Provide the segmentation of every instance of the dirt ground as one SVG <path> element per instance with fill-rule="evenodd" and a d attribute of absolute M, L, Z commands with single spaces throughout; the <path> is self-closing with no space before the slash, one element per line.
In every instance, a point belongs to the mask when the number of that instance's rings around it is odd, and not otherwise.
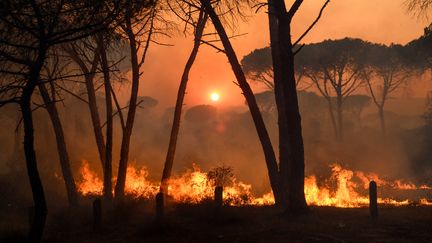
<path fill-rule="evenodd" d="M 197 205 L 171 205 L 162 220 L 156 220 L 152 203 L 146 202 L 129 202 L 117 207 L 104 205 L 103 221 L 101 228 L 94 230 L 92 216 L 91 203 L 87 202 L 79 208 L 73 209 L 51 209 L 48 216 L 47 225 L 44 237 L 45 242 L 59 242 L 63 243 L 76 242 L 128 242 L 432 242 L 432 207 L 411 206 L 407 207 L 380 207 L 378 219 L 372 219 L 369 215 L 368 208 L 348 209 L 325 207 L 312 207 L 308 216 L 296 217 L 284 215 L 282 210 L 272 207 L 226 207 L 216 214 L 210 202 Z M 5 242 L 22 242 L 28 229 L 28 209 L 8 207 L 0 209 L 0 241 Z"/>

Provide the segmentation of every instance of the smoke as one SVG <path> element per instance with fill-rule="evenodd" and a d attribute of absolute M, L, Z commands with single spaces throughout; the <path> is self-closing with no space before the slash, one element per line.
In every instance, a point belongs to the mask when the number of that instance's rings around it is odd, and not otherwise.
<path fill-rule="evenodd" d="M 233 82 L 234 78 L 225 56 L 211 48 L 202 46 L 197 61 L 192 70 L 185 103 L 185 115 L 182 121 L 173 173 L 179 173 L 197 162 L 205 172 L 220 164 L 232 166 L 237 179 L 251 184 L 258 193 L 269 192 L 267 173 L 261 148 L 252 120 L 239 89 Z M 385 137 L 381 135 L 377 114 L 372 105 L 366 108 L 360 118 L 346 112 L 345 129 L 346 135 L 343 142 L 336 142 L 325 105 L 311 107 L 303 100 L 302 111 L 307 173 L 325 174 L 330 163 L 339 162 L 353 169 L 376 172 L 387 177 L 407 178 L 414 177 L 419 180 L 431 175 L 426 172 L 431 170 L 422 158 L 423 151 L 412 149 L 419 147 L 428 147 L 428 140 L 421 139 L 423 126 L 421 116 L 424 110 L 424 99 L 407 96 L 390 100 L 386 117 L 389 129 Z M 149 179 L 155 181 L 160 180 L 171 127 L 174 101 L 180 75 L 192 45 L 191 39 L 178 36 L 168 40 L 159 41 L 175 44 L 175 47 L 152 45 L 143 72 L 140 94 L 153 96 L 160 103 L 154 107 L 145 107 L 138 110 L 130 147 L 130 163 L 147 167 L 150 172 Z M 423 29 L 423 24 L 405 14 L 401 1 L 386 0 L 379 2 L 354 0 L 332 2 L 321 20 L 305 41 L 314 42 L 329 38 L 356 37 L 379 43 L 405 43 L 419 35 Z M 14 132 L 20 118 L 16 107 L 10 107 L 0 112 L 0 181 L 9 190 L 3 199 L 13 200 L 10 195 L 19 195 L 28 199 L 30 194 L 26 177 L 22 146 L 22 127 Z M 99 160 L 87 105 L 71 97 L 65 96 L 65 102 L 58 105 L 66 136 L 66 140 L 76 181 L 80 179 L 77 172 L 83 159 L 90 161 L 92 169 L 101 174 L 102 168 Z M 48 196 L 65 197 L 52 127 L 45 110 L 39 108 L 35 113 L 35 141 L 40 170 Z M 267 20 L 263 12 L 239 26 L 239 32 L 248 34 L 232 39 L 239 58 L 255 48 L 268 45 Z M 186 119 L 187 113 L 195 106 L 209 103 L 208 94 L 216 88 L 221 94 L 221 104 L 217 105 L 215 116 L 205 119 Z M 295 20 L 293 37 L 299 36 L 315 17 L 320 5 L 313 1 L 304 4 Z M 277 153 L 277 122 L 274 111 L 264 112 L 266 123 Z M 115 117 L 113 173 L 117 172 L 121 134 L 118 117 Z M 123 86 L 119 95 L 124 105 L 128 99 L 128 85 Z M 417 97 L 424 97 L 425 84 L 413 90 Z M 101 114 L 104 102 L 100 100 Z M 397 22 L 393 16 L 398 16 Z"/>

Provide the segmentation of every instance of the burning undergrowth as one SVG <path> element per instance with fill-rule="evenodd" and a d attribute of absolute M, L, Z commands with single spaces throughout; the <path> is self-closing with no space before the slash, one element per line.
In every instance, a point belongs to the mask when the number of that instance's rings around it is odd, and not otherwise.
<path fill-rule="evenodd" d="M 309 205 L 324 206 L 330 206 L 348 208 L 363 207 L 369 205 L 368 192 L 369 181 L 376 181 L 381 193 L 399 191 L 398 195 L 408 191 L 417 191 L 431 193 L 432 187 L 425 185 L 418 186 L 413 183 L 400 180 L 387 180 L 374 173 L 367 173 L 360 171 L 354 171 L 344 168 L 338 164 L 332 164 L 330 177 L 318 180 L 316 175 L 310 175 L 305 178 L 305 192 L 306 200 Z M 218 167 L 206 173 L 202 171 L 198 165 L 194 165 L 183 173 L 172 178 L 169 183 L 168 194 L 175 202 L 198 204 L 213 197 L 215 186 L 224 186 L 223 196 L 225 204 L 233 206 L 256 205 L 274 205 L 274 199 L 271 192 L 258 196 L 254 195 L 251 185 L 237 180 L 230 167 Z M 127 171 L 127 176 L 125 190 L 125 194 L 133 198 L 142 199 L 153 199 L 159 191 L 159 183 L 152 182 L 148 179 L 149 171 L 144 167 L 128 166 Z M 88 161 L 83 161 L 80 171 L 80 180 L 78 184 L 78 191 L 85 196 L 101 196 L 103 189 L 103 182 L 90 167 Z M 421 205 L 432 205 L 432 202 L 425 198 L 414 201 L 409 199 L 395 199 L 391 197 L 380 197 L 377 201 L 381 204 L 400 206 L 416 204 Z"/>

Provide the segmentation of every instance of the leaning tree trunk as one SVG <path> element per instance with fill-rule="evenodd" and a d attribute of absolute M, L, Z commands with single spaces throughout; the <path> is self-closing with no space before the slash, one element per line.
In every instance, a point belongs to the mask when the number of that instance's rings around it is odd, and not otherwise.
<path fill-rule="evenodd" d="M 45 84 L 39 84 L 39 89 L 51 121 L 55 134 L 58 154 L 59 156 L 62 173 L 66 188 L 69 204 L 72 206 L 78 206 L 78 195 L 76 186 L 70 164 L 69 154 L 68 153 L 63 129 L 55 102 L 55 98 L 51 99 L 47 90 Z"/>
<path fill-rule="evenodd" d="M 182 110 L 185 94 L 189 77 L 189 74 L 198 53 L 203 32 L 208 18 L 207 14 L 200 12 L 199 19 L 195 30 L 195 34 L 194 45 L 192 51 L 186 64 L 182 75 L 179 87 L 177 97 L 172 128 L 169 143 L 168 149 L 164 166 L 161 183 L 161 192 L 167 193 L 168 183 L 169 178 L 170 178 L 173 165 L 176 148 L 178 133 L 179 133 Z"/>
<path fill-rule="evenodd" d="M 304 149 L 301 124 L 301 119 L 298 102 L 294 66 L 294 56 L 291 35 L 291 18 L 286 11 L 284 1 L 282 0 L 275 0 L 275 9 L 278 20 L 278 49 L 280 52 L 280 66 L 283 67 L 281 71 L 282 77 L 281 84 L 283 91 L 283 95 L 285 114 L 286 118 L 287 132 L 289 147 L 287 152 L 289 157 L 288 160 L 287 172 L 281 171 L 281 174 L 286 173 L 286 180 L 288 180 L 287 201 L 287 212 L 291 214 L 302 214 L 308 211 L 308 207 L 306 203 L 304 191 L 304 169 L 305 165 L 304 160 Z"/>
<path fill-rule="evenodd" d="M 112 190 L 112 160 L 113 138 L 113 109 L 111 93 L 111 86 L 110 73 L 107 55 L 106 50 L 105 41 L 103 36 L 100 32 L 95 38 L 98 43 L 99 52 L 104 80 L 105 99 L 106 113 L 106 135 L 105 154 L 103 166 L 103 193 L 105 200 L 109 201 L 113 199 Z"/>
<path fill-rule="evenodd" d="M 138 53 L 136 36 L 135 36 L 130 18 L 126 18 L 126 32 L 129 42 L 130 49 L 131 55 L 132 77 L 132 81 L 131 94 L 129 103 L 129 107 L 125 126 L 123 130 L 122 137 L 120 156 L 119 166 L 117 180 L 115 188 L 115 198 L 122 199 L 124 195 L 125 183 L 126 181 L 127 167 L 129 155 L 129 151 L 130 141 L 132 133 L 134 122 L 137 105 L 137 100 L 138 94 L 140 73 L 138 59 Z"/>
<path fill-rule="evenodd" d="M 242 91 L 247 103 L 253 119 L 263 150 L 268 171 L 271 186 L 275 196 L 275 200 L 279 200 L 276 197 L 279 193 L 280 184 L 277 161 L 275 155 L 270 138 L 261 114 L 255 99 L 255 97 L 246 79 L 240 64 L 226 32 L 218 16 L 212 6 L 209 0 L 202 0 L 200 1 L 211 19 L 216 30 L 222 42 L 227 57 L 232 68 L 237 81 Z"/>
<path fill-rule="evenodd" d="M 29 75 L 29 79 L 23 91 L 21 98 L 20 105 L 24 130 L 24 150 L 28 175 L 32 192 L 34 204 L 34 218 L 33 218 L 29 234 L 29 242 L 41 242 L 42 240 L 47 214 L 47 208 L 44 191 L 40 176 L 38 171 L 36 154 L 34 147 L 34 130 L 31 103 L 32 94 L 39 80 L 39 75 L 45 59 L 46 50 L 42 49 L 39 52 L 39 56 L 31 68 Z"/>

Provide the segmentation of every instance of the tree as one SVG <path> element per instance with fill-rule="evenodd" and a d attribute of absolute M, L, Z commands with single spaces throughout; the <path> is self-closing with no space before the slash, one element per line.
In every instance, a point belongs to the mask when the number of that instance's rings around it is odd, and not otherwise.
<path fill-rule="evenodd" d="M 242 67 L 247 77 L 251 80 L 260 83 L 264 84 L 269 90 L 274 90 L 274 79 L 272 58 L 271 51 L 270 47 L 264 47 L 266 48 L 257 49 L 245 56 L 243 58 L 241 61 Z M 298 90 L 304 90 L 308 89 L 311 85 L 307 83 L 300 85 L 304 80 L 304 72 L 301 70 L 296 70 L 296 85 Z"/>
<path fill-rule="evenodd" d="M 167 186 L 169 178 L 170 178 L 173 165 L 177 141 L 178 133 L 179 133 L 182 110 L 188 79 L 189 81 L 189 73 L 197 56 L 199 48 L 200 47 L 204 30 L 208 17 L 201 9 L 195 24 L 193 18 L 189 18 L 191 22 L 186 22 L 187 24 L 191 24 L 194 29 L 194 44 L 190 55 L 185 66 L 181 79 L 178 91 L 173 121 L 169 143 L 161 181 L 161 191 L 166 193 L 168 186 Z"/>
<path fill-rule="evenodd" d="M 223 52 L 227 55 L 235 76 L 248 105 L 263 149 L 271 185 L 277 204 L 285 206 L 288 213 L 302 213 L 308 210 L 304 195 L 304 154 L 299 111 L 296 90 L 296 85 L 294 73 L 294 56 L 297 51 L 292 50 L 293 46 L 290 38 L 290 21 L 303 1 L 295 1 L 288 15 L 285 9 L 285 4 L 282 0 L 275 3 L 269 0 L 269 23 L 271 36 L 275 94 L 278 111 L 279 136 L 280 166 L 279 166 L 264 122 L 254 96 L 223 25 L 215 8 L 218 8 L 220 13 L 227 13 L 219 10 L 223 5 L 219 0 L 213 3 L 205 0 L 200 1 L 211 19 L 224 48 Z M 301 40 L 312 28 L 318 20 L 329 1 L 327 1 L 321 10 L 318 17 L 299 39 L 296 46 Z M 229 9 L 241 9 L 237 6 Z"/>
<path fill-rule="evenodd" d="M 103 134 L 96 95 L 96 90 L 94 82 L 100 62 L 100 56 L 98 53 L 98 47 L 94 45 L 93 38 L 89 37 L 89 38 L 74 42 L 63 46 L 63 48 L 69 57 L 79 68 L 83 77 L 86 88 L 87 97 L 87 101 L 81 98 L 79 99 L 85 101 L 88 105 L 97 147 L 102 168 L 104 168 L 104 163 L 106 154 L 105 141 Z M 68 90 L 66 87 L 62 90 Z"/>
<path fill-rule="evenodd" d="M 408 11 L 418 15 L 419 16 L 423 16 L 427 17 L 432 7 L 432 1 L 430 0 L 407 0 L 406 3 Z"/>
<path fill-rule="evenodd" d="M 60 63 L 65 60 L 59 60 L 57 52 L 55 52 L 44 67 L 43 74 L 45 76 L 46 81 L 50 87 L 50 93 L 48 90 L 45 83 L 41 83 L 38 87 L 45 107 L 49 115 L 53 127 L 56 140 L 58 155 L 59 156 L 62 173 L 65 183 L 68 200 L 71 206 L 78 206 L 78 194 L 73 175 L 70 164 L 70 161 L 65 138 L 64 130 L 60 118 L 56 104 L 57 102 L 57 91 L 53 83 L 55 79 L 61 79 L 62 73 L 68 63 L 66 62 L 62 64 Z"/>
<path fill-rule="evenodd" d="M 278 111 L 279 137 L 279 149 L 280 153 L 279 157 L 281 182 L 284 188 L 283 195 L 283 199 L 286 204 L 286 212 L 290 214 L 302 214 L 308 211 L 304 193 L 304 149 L 301 124 L 301 120 L 297 96 L 294 57 L 302 48 L 297 46 L 310 31 L 319 20 L 324 10 L 328 4 L 329 0 L 325 1 L 317 17 L 301 36 L 295 41 L 292 40 L 291 33 L 291 26 L 292 20 L 302 4 L 303 0 L 295 0 L 287 10 L 284 0 L 267 0 L 268 12 L 273 68 L 274 76 L 275 98 Z"/>
<path fill-rule="evenodd" d="M 343 126 L 344 122 L 343 113 L 343 105 L 347 97 L 354 93 L 362 85 L 362 61 L 364 57 L 366 48 L 370 44 L 359 39 L 346 38 L 338 40 L 328 40 L 318 43 L 305 46 L 302 51 L 297 60 L 297 68 L 305 71 L 307 77 L 312 80 L 316 88 L 328 102 L 328 108 L 329 112 L 336 136 L 338 140 L 343 140 L 344 136 L 344 131 Z M 335 102 L 332 101 L 335 96 Z M 334 102 L 336 107 L 334 109 Z"/>
<path fill-rule="evenodd" d="M 142 74 L 141 69 L 145 61 L 146 55 L 150 45 L 155 26 L 155 19 L 157 16 L 156 2 L 149 0 L 139 0 L 137 1 L 130 1 L 126 6 L 125 14 L 119 22 L 120 28 L 124 37 L 129 43 L 131 62 L 132 84 L 128 109 L 124 126 L 122 126 L 122 139 L 121 143 L 119 167 L 117 177 L 117 181 L 115 187 L 115 197 L 121 200 L 124 195 L 127 167 L 129 156 L 129 147 L 135 118 L 140 78 Z M 119 115 L 122 116 L 122 111 L 119 109 Z M 145 40 L 141 39 L 146 36 Z"/>
<path fill-rule="evenodd" d="M 47 213 L 47 209 L 44 191 L 37 167 L 37 160 L 34 148 L 34 133 L 32 111 L 32 96 L 35 90 L 41 83 L 41 72 L 51 48 L 56 45 L 80 39 L 96 32 L 113 21 L 121 8 L 116 0 L 103 2 L 97 1 L 49 1 L 5 0 L 0 3 L 0 49 L 0 60 L 1 74 L 9 77 L 2 80 L 1 100 L 0 104 L 16 103 L 20 105 L 24 129 L 24 150 L 27 168 L 35 206 L 35 216 L 29 234 L 29 242 L 41 242 Z"/>
<path fill-rule="evenodd" d="M 221 13 L 225 13 L 229 11 L 223 11 L 223 4 L 226 2 L 221 3 L 220 1 L 213 3 L 208 0 L 199 0 L 202 6 L 211 19 L 223 46 L 223 51 L 219 48 L 227 57 L 235 76 L 239 86 L 241 89 L 245 98 L 253 119 L 259 139 L 261 143 L 266 163 L 271 186 L 277 204 L 280 204 L 282 200 L 280 179 L 279 177 L 277 161 L 270 138 L 253 93 L 247 81 L 244 73 L 224 27 L 219 17 L 219 15 L 214 9 L 213 5 L 222 9 Z M 230 11 L 239 10 L 238 5 L 233 7 L 226 7 Z M 237 1 L 233 3 L 235 5 L 239 3 Z M 229 5 L 229 2 L 225 3 Z"/>
<path fill-rule="evenodd" d="M 384 46 L 380 45 L 375 45 L 370 47 L 369 51 L 370 51 L 367 62 L 363 71 L 363 77 L 365 81 L 373 102 L 377 108 L 382 132 L 384 134 L 386 133 L 385 114 L 385 109 L 386 101 L 389 99 L 390 95 L 407 82 L 407 78 L 411 75 L 411 71 L 405 64 L 400 54 L 403 47 L 399 45 Z"/>
<path fill-rule="evenodd" d="M 112 161 L 113 139 L 113 109 L 112 98 L 111 93 L 113 92 L 111 86 L 112 86 L 111 82 L 110 67 L 108 61 L 108 56 L 106 51 L 108 46 L 107 43 L 109 43 L 109 35 L 104 35 L 103 33 L 99 33 L 95 35 L 95 40 L 97 43 L 98 49 L 97 47 L 99 57 L 101 61 L 101 67 L 103 75 L 105 96 L 106 118 L 106 133 L 105 154 L 103 164 L 103 173 L 104 177 L 103 182 L 103 193 L 105 200 L 109 201 L 113 198 L 112 191 Z"/>

